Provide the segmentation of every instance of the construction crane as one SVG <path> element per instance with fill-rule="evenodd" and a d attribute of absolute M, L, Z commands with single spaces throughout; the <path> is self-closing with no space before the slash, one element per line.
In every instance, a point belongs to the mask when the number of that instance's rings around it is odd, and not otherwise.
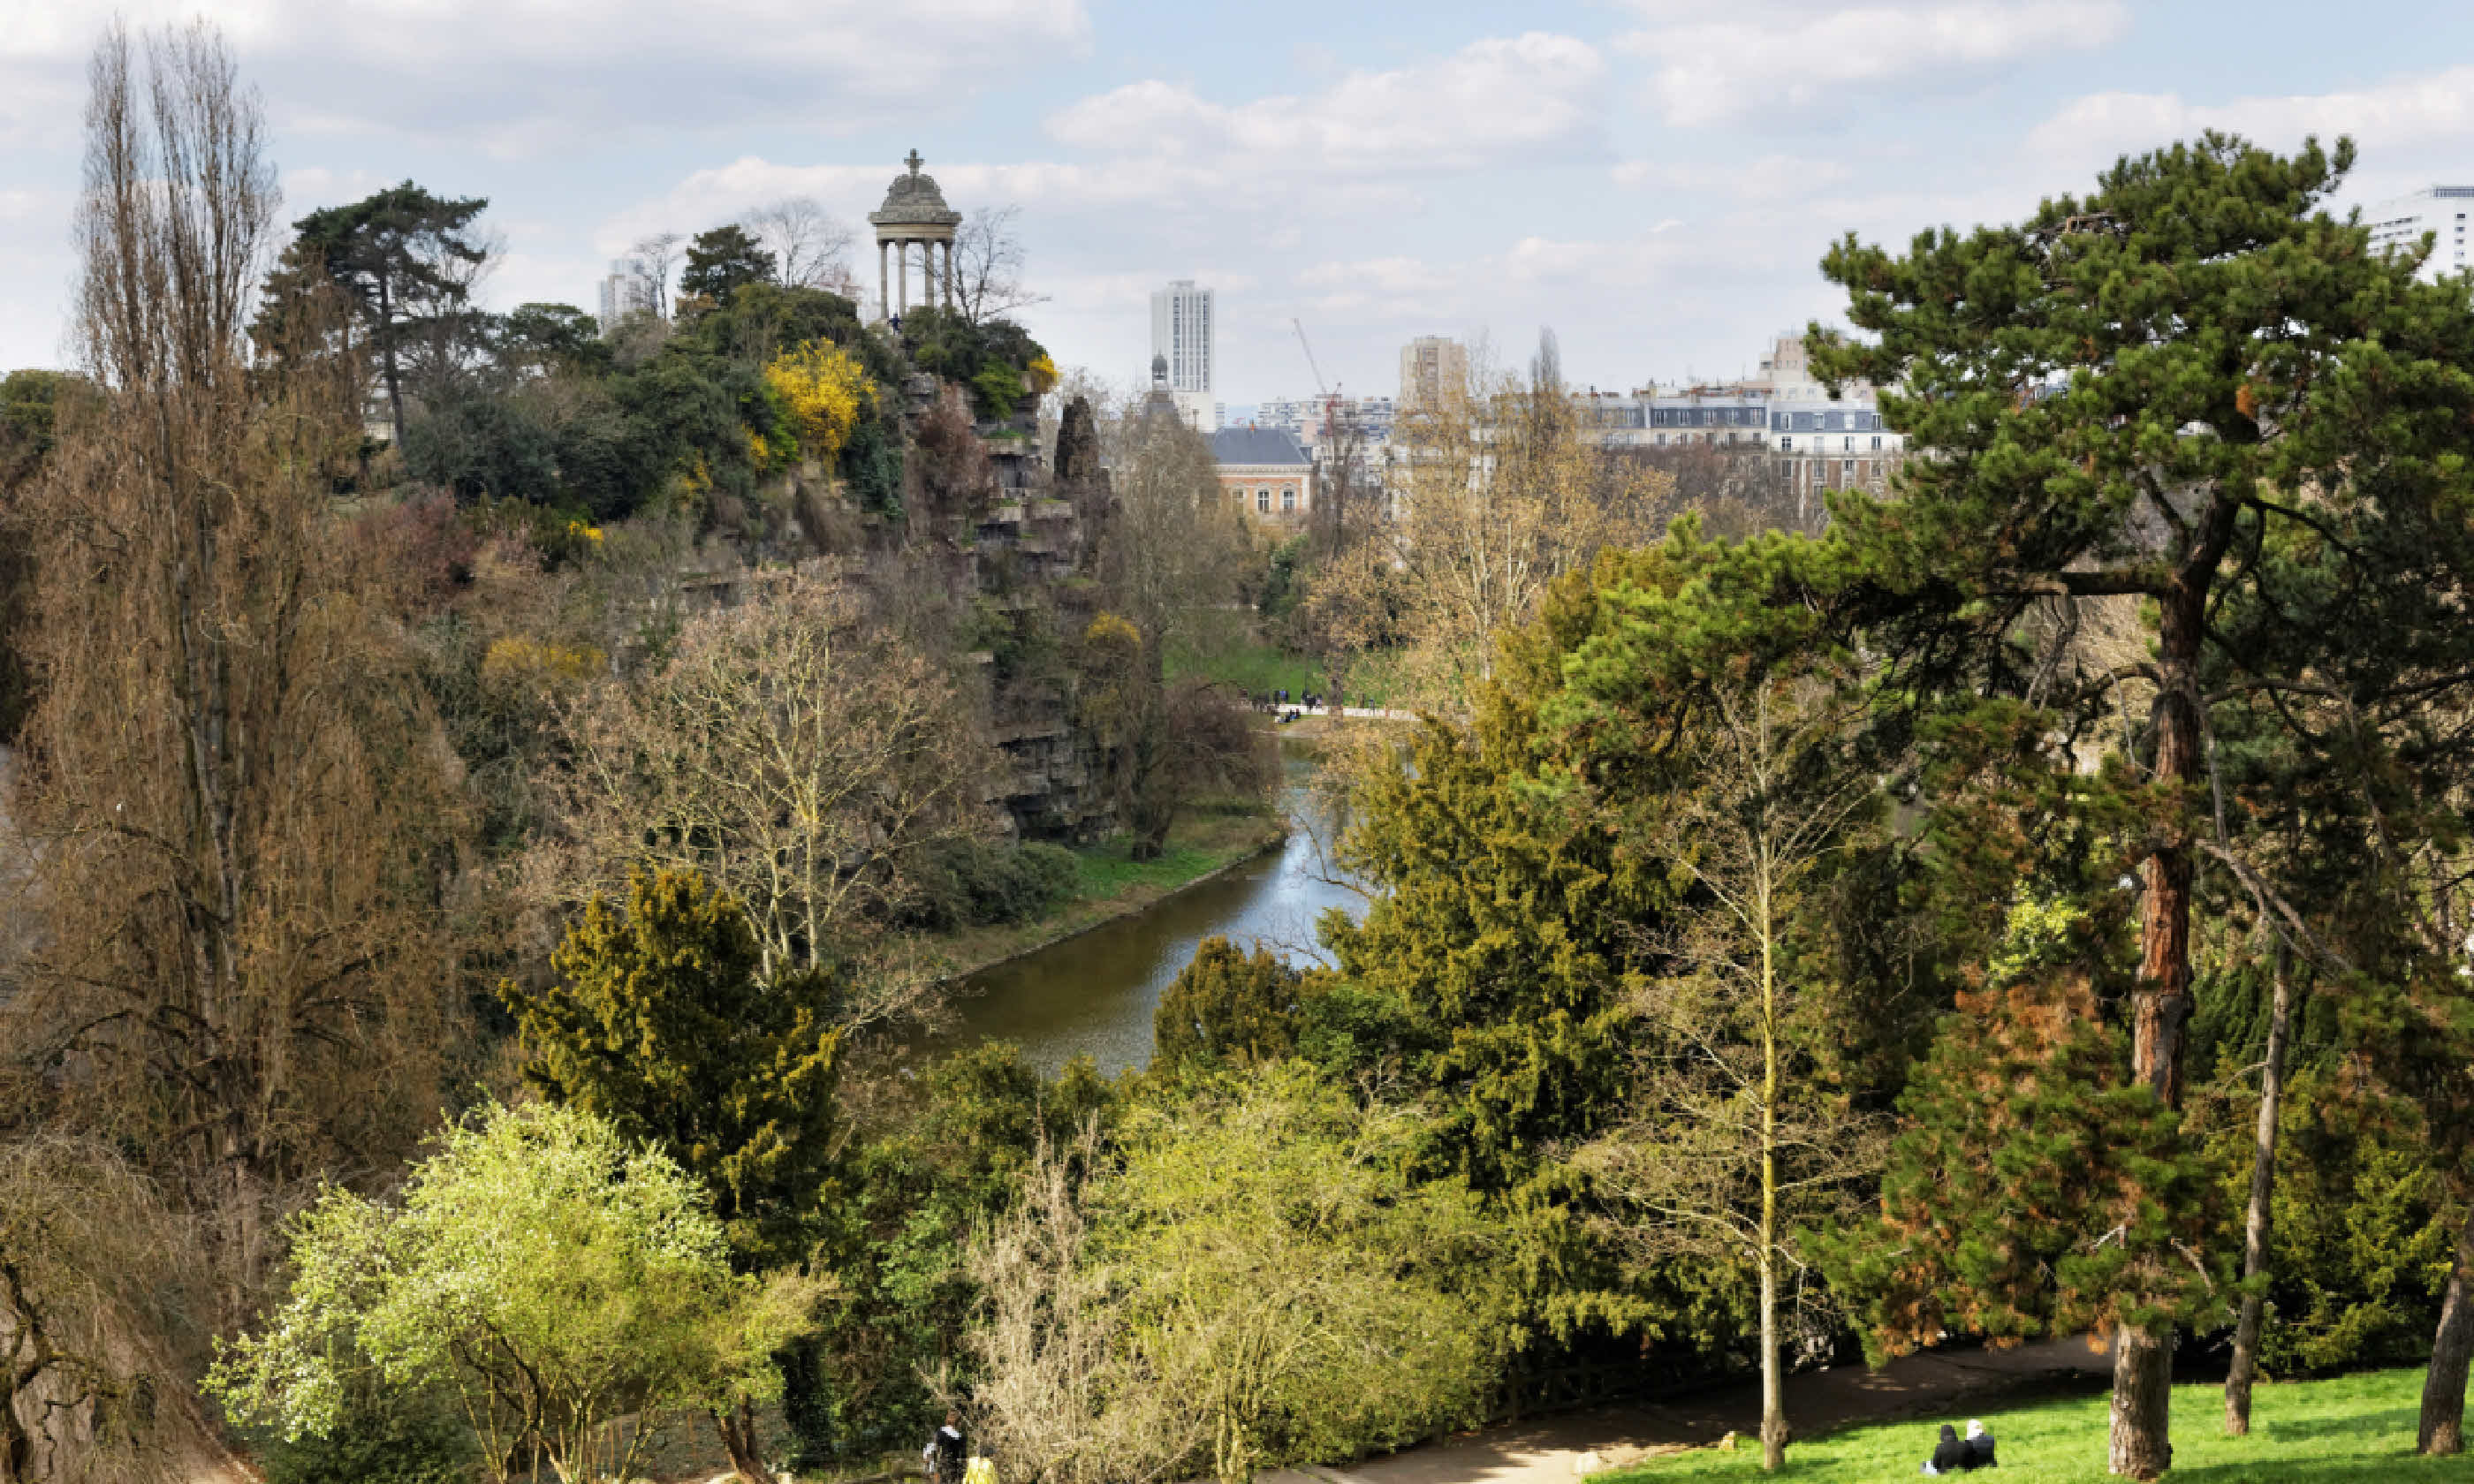
<path fill-rule="evenodd" d="M 1299 321 L 1293 316 L 1292 323 L 1316 380 L 1319 393 L 1328 397 L 1331 392 L 1321 376 L 1320 371 L 1312 352 L 1310 344 Z"/>

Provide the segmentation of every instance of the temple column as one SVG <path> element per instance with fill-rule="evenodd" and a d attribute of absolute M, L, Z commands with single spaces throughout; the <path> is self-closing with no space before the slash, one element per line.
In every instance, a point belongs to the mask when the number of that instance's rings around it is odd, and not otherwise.
<path fill-rule="evenodd" d="M 888 318 L 891 312 L 890 305 L 887 255 L 888 244 L 881 237 L 879 241 L 880 256 L 880 296 L 879 299 L 880 321 Z"/>
<path fill-rule="evenodd" d="M 956 299 L 956 275 L 953 239 L 949 238 L 945 245 L 944 258 L 945 266 L 944 285 L 947 303 L 949 308 L 954 306 Z"/>
<path fill-rule="evenodd" d="M 907 310 L 908 281 L 908 241 L 899 239 L 895 242 L 896 271 L 897 315 Z"/>

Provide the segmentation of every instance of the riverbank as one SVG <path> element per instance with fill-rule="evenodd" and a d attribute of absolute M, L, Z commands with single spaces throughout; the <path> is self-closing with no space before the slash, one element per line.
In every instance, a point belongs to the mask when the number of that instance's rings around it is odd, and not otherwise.
<path fill-rule="evenodd" d="M 1274 811 L 1236 813 L 1194 813 L 1172 826 L 1164 853 L 1152 861 L 1133 861 L 1124 838 L 1076 850 L 1078 873 L 1076 891 L 1061 906 L 1032 921 L 970 928 L 913 940 L 913 945 L 944 979 L 955 980 L 1032 953 L 1107 923 L 1145 911 L 1165 898 L 1207 881 L 1281 845 L 1289 832 L 1285 820 Z"/>

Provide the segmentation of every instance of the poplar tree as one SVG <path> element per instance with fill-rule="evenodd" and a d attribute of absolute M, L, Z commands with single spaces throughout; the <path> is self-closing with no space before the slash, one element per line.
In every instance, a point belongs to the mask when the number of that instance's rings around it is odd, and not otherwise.
<path fill-rule="evenodd" d="M 1882 414 L 1916 451 L 1890 499 L 1845 498 L 1839 528 L 1872 574 L 1871 635 L 1908 692 L 1947 708 L 2032 694 L 2063 713 L 2123 709 L 2142 694 L 2148 717 L 2119 748 L 2144 893 L 2139 967 L 2128 1003 L 2131 1078 L 2167 1109 L 2179 1106 L 2192 991 L 2194 874 L 2203 857 L 2240 875 L 2244 863 L 2205 829 L 2211 710 L 2235 699 L 2332 691 L 2357 714 L 2440 704 L 2474 679 L 2462 613 L 2474 562 L 2474 488 L 2462 455 L 2474 407 L 2474 313 L 2462 285 L 2416 281 L 2419 253 L 2375 253 L 2365 225 L 2323 209 L 2355 160 L 2350 140 L 2284 157 L 2216 132 L 2115 164 L 2087 197 L 2057 196 L 2019 225 L 1922 232 L 1904 255 L 1849 237 L 1824 257 L 1824 273 L 1851 292 L 1850 317 L 1868 342 L 1813 333 L 1816 371 L 1834 383 L 1861 377 L 1882 387 Z M 2147 1479 L 2166 1469 L 2171 1315 L 2155 1311 L 2120 1333 L 2110 1469 Z M 2134 598 L 2153 625 L 2151 653 L 2050 689 L 2051 660 L 2068 638 L 2024 643 L 2036 610 Z M 2345 744 L 2290 722 L 2295 745 L 2323 752 Z M 2332 620 L 2377 616 L 2376 633 Z"/>

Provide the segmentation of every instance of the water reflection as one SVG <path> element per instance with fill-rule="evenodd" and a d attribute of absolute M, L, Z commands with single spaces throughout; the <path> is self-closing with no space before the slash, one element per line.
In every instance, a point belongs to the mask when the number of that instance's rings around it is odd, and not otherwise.
<path fill-rule="evenodd" d="M 1022 1044 L 1029 1062 L 1053 1074 L 1074 1056 L 1090 1056 L 1104 1075 L 1146 1065 L 1152 1054 L 1152 1011 L 1166 989 L 1207 935 L 1225 935 L 1249 950 L 1258 942 L 1298 963 L 1318 962 L 1313 923 L 1334 906 L 1362 918 L 1367 900 L 1356 892 L 1332 880 L 1330 823 L 1320 816 L 1302 777 L 1310 763 L 1293 754 L 1285 802 L 1292 830 L 1283 847 L 1243 863 L 1212 881 L 1173 896 L 1145 911 L 971 976 L 961 983 L 956 1004 L 960 1022 L 949 1044 L 1002 1038 Z"/>

